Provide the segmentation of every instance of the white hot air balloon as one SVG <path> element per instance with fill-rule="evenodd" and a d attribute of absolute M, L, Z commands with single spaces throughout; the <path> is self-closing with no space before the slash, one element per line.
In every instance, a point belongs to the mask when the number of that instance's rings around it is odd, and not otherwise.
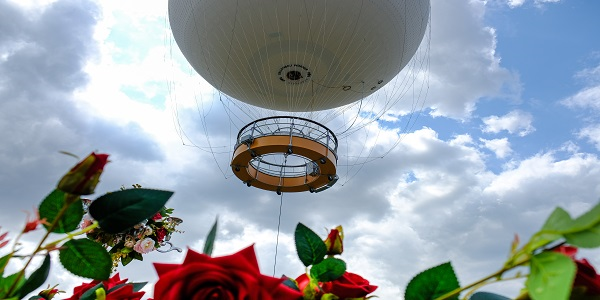
<path fill-rule="evenodd" d="M 250 186 L 279 192 L 320 191 L 333 185 L 337 180 L 338 141 L 335 133 L 323 124 L 360 102 L 358 114 L 353 123 L 342 129 L 342 133 L 351 132 L 357 121 L 370 114 L 372 121 L 378 119 L 395 99 L 373 104 L 378 110 L 367 112 L 361 102 L 390 84 L 398 87 L 397 76 L 409 63 L 418 50 L 428 25 L 430 4 L 428 0 L 306 0 L 301 1 L 281 0 L 169 0 L 169 19 L 173 36 L 182 53 L 196 72 L 215 88 L 229 97 L 246 104 L 235 105 L 248 115 L 247 110 L 267 111 L 264 118 L 256 118 L 240 129 L 230 164 L 235 175 Z M 388 97 L 398 97 L 393 89 Z"/>

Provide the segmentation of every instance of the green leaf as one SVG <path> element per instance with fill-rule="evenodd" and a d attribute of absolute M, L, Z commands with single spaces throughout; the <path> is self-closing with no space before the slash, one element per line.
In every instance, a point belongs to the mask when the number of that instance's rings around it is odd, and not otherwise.
<path fill-rule="evenodd" d="M 12 274 L 5 278 L 0 278 L 0 299 L 4 299 L 14 297 L 17 299 L 16 295 L 18 295 L 21 288 L 25 282 L 25 280 L 24 276 L 19 276 L 19 272 L 15 272 L 17 273 Z M 17 283 L 11 294 L 6 294 L 10 288 L 15 282 L 16 281 L 17 281 Z M 18 281 L 17 280 L 18 276 L 19 277 Z"/>
<path fill-rule="evenodd" d="M 205 243 L 204 245 L 203 254 L 205 254 L 209 256 L 211 256 L 213 250 L 214 244 L 214 242 L 216 238 L 217 228 L 218 218 L 217 218 L 214 223 L 210 230 Z"/>
<path fill-rule="evenodd" d="M 291 278 L 284 276 L 285 279 L 284 280 L 282 283 L 284 285 L 294 290 L 299 291 L 300 291 L 299 287 L 297 286 L 296 282 L 294 282 Z"/>
<path fill-rule="evenodd" d="M 133 291 L 135 292 L 139 292 L 146 284 L 147 286 L 147 282 L 133 282 L 128 284 L 131 284 L 133 287 Z"/>
<path fill-rule="evenodd" d="M 310 274 L 312 278 L 314 278 L 319 282 L 328 282 L 337 279 L 343 275 L 346 271 L 346 263 L 342 260 L 337 258 L 329 257 L 319 263 L 314 265 L 310 270 Z"/>
<path fill-rule="evenodd" d="M 296 249 L 299 257 L 302 263 L 306 266 L 317 264 L 322 261 L 327 252 L 327 248 L 325 244 L 321 238 L 315 233 L 310 229 L 301 223 L 298 223 L 295 230 L 295 239 Z"/>
<path fill-rule="evenodd" d="M 599 203 L 587 212 L 574 220 L 573 221 L 569 231 L 578 230 L 587 230 L 600 224 L 600 203 Z"/>
<path fill-rule="evenodd" d="M 473 300 L 509 300 L 511 299 L 503 296 L 492 293 L 486 292 L 476 292 L 468 299 Z"/>
<path fill-rule="evenodd" d="M 57 189 L 55 189 L 40 203 L 39 210 L 40 219 L 46 219 L 47 223 L 52 223 L 62 208 L 66 205 L 65 200 L 65 193 Z M 68 233 L 78 228 L 83 216 L 83 208 L 80 197 L 70 205 L 52 232 L 59 233 Z M 47 228 L 48 228 L 48 225 L 43 225 Z"/>
<path fill-rule="evenodd" d="M 569 214 L 565 210 L 558 206 L 551 214 L 546 221 L 542 227 L 542 230 L 562 232 L 569 228 L 573 221 Z"/>
<path fill-rule="evenodd" d="M 535 300 L 548 299 L 565 300 L 569 298 L 576 271 L 576 265 L 570 258 L 562 254 L 554 252 L 543 252 L 531 258 L 530 274 L 526 282 L 527 289 L 531 298 Z"/>
<path fill-rule="evenodd" d="M 121 260 L 121 264 L 124 266 L 128 265 L 129 263 L 133 261 L 133 257 L 128 255 L 129 256 L 122 257 Z"/>
<path fill-rule="evenodd" d="M 59 258 L 63 266 L 69 271 L 75 275 L 98 280 L 108 280 L 112 267 L 112 261 L 110 256 L 104 247 L 98 243 L 88 239 L 77 239 L 75 240 L 71 240 L 65 243 L 59 253 Z"/>
<path fill-rule="evenodd" d="M 546 221 L 539 232 L 533 235 L 532 239 L 527 245 L 526 252 L 532 252 L 539 248 L 544 246 L 558 239 L 563 238 L 563 234 L 571 225 L 573 220 L 568 213 L 563 208 L 557 207 L 551 214 Z"/>
<path fill-rule="evenodd" d="M 91 288 L 84 293 L 83 293 L 79 299 L 80 300 L 96 300 L 96 295 L 95 291 L 100 288 L 104 288 L 102 281 L 95 286 Z"/>
<path fill-rule="evenodd" d="M 460 287 L 458 280 L 452 267 L 450 262 L 448 262 L 424 271 L 414 277 L 407 286 L 405 293 L 405 300 L 427 300 L 434 299 L 452 291 Z M 458 295 L 457 295 L 447 299 L 458 299 Z"/>
<path fill-rule="evenodd" d="M 19 294 L 21 298 L 32 292 L 43 284 L 46 280 L 49 274 L 50 268 L 50 255 L 46 253 L 44 260 L 39 268 L 35 270 L 25 282 L 21 289 Z"/>
<path fill-rule="evenodd" d="M 0 277 L 3 276 L 4 270 L 7 265 L 9 261 L 12 257 L 14 253 L 15 252 L 12 252 L 0 258 Z"/>
<path fill-rule="evenodd" d="M 581 231 L 569 234 L 565 234 L 564 236 L 568 244 L 578 247 L 583 248 L 593 248 L 600 247 L 600 222 L 593 227 L 586 230 Z"/>
<path fill-rule="evenodd" d="M 89 211 L 93 218 L 98 221 L 101 228 L 108 233 L 119 233 L 124 231 L 145 220 L 150 218 L 164 206 L 173 193 L 169 191 L 135 188 L 109 193 L 101 196 L 90 204 Z"/>
<path fill-rule="evenodd" d="M 45 300 L 45 298 L 41 296 L 37 295 L 35 295 L 31 297 L 27 300 Z"/>

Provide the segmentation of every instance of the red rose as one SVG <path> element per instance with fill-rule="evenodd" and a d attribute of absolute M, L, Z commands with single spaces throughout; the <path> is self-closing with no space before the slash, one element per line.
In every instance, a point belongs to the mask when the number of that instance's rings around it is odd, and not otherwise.
<path fill-rule="evenodd" d="M 163 228 L 159 228 L 161 229 L 156 230 L 156 237 L 158 241 L 159 242 L 163 242 L 164 239 L 167 233 L 167 230 Z"/>
<path fill-rule="evenodd" d="M 324 294 L 330 293 L 335 295 L 341 299 L 352 299 L 359 298 L 364 299 L 369 294 L 375 291 L 377 287 L 368 283 L 370 282 L 355 273 L 345 272 L 341 277 L 330 282 L 318 283 L 322 290 L 322 292 L 318 293 L 317 300 Z M 299 289 L 302 290 L 309 284 L 309 280 L 307 274 L 303 274 L 296 279 Z"/>
<path fill-rule="evenodd" d="M 250 246 L 232 255 L 220 257 L 212 257 L 189 250 L 182 264 L 168 264 L 154 263 L 159 278 L 154 288 L 154 299 L 209 299 L 232 300 L 242 299 L 247 300 L 268 300 L 272 299 L 283 300 L 287 299 L 294 300 L 301 299 L 302 294 L 282 284 L 283 279 L 266 276 L 260 273 L 253 246 Z"/>
<path fill-rule="evenodd" d="M 154 222 L 155 221 L 162 219 L 162 214 L 161 216 L 160 212 L 158 212 L 151 218 Z"/>
<path fill-rule="evenodd" d="M 64 192 L 77 195 L 86 195 L 93 194 L 96 186 L 99 182 L 99 178 L 102 172 L 104 167 L 108 161 L 108 154 L 97 154 L 92 152 L 92 153 L 74 167 L 66 174 L 63 177 L 59 182 L 57 188 Z"/>
<path fill-rule="evenodd" d="M 106 296 L 106 300 L 140 300 L 145 293 L 146 292 L 133 292 L 133 285 L 129 284 L 124 284 L 128 281 L 125 279 L 121 280 L 118 273 L 112 277 L 105 281 L 102 281 L 103 287 L 106 292 L 117 286 L 122 284 L 122 286 L 114 290 L 110 291 Z M 99 284 L 101 282 L 98 280 L 94 280 L 89 283 L 84 283 L 79 286 L 74 288 L 73 295 L 65 300 L 78 300 L 85 292 Z"/>
<path fill-rule="evenodd" d="M 554 250 L 555 251 L 564 254 L 568 256 L 575 262 L 577 267 L 577 271 L 575 279 L 573 285 L 575 287 L 585 287 L 585 295 L 591 296 L 592 295 L 600 295 L 600 275 L 596 271 L 592 265 L 585 259 L 574 259 L 577 252 L 577 248 L 570 246 L 561 246 Z"/>

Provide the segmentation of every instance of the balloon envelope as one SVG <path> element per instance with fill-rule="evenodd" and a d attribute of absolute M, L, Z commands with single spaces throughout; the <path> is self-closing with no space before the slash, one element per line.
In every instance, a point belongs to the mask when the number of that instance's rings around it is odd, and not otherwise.
<path fill-rule="evenodd" d="M 264 0 L 169 0 L 169 18 L 173 35 L 183 54 L 196 71 L 207 81 L 217 89 L 231 97 L 252 105 L 274 110 L 296 112 L 323 110 L 342 106 L 359 100 L 378 90 L 395 77 L 410 60 L 417 50 L 425 33 L 429 17 L 429 0 L 306 0 L 302 1 Z"/>

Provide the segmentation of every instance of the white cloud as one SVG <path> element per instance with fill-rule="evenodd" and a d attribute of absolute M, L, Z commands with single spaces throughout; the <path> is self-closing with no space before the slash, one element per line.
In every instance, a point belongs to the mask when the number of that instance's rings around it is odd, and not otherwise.
<path fill-rule="evenodd" d="M 508 4 L 509 6 L 515 8 L 513 7 L 518 7 L 524 4 L 526 0 L 508 0 Z"/>
<path fill-rule="evenodd" d="M 569 107 L 578 108 L 589 108 L 600 112 L 600 85 L 598 86 L 594 86 L 586 88 L 580 91 L 574 95 L 567 98 L 562 101 L 563 104 Z"/>
<path fill-rule="evenodd" d="M 482 119 L 485 126 L 481 131 L 488 133 L 498 133 L 505 130 L 512 134 L 517 134 L 520 136 L 525 136 L 535 131 L 535 128 L 531 124 L 533 120 L 533 116 L 529 113 L 518 110 L 514 110 L 501 117 L 495 115 L 489 116 Z"/>
<path fill-rule="evenodd" d="M 484 26 L 485 1 L 432 1 L 432 20 L 430 56 L 431 65 L 429 75 L 429 91 L 426 104 L 434 110 L 430 113 L 434 116 L 445 116 L 458 119 L 469 118 L 479 98 L 497 96 L 512 99 L 519 99 L 520 83 L 517 75 L 512 73 L 500 65 L 500 58 L 496 52 L 496 33 L 494 28 Z"/>
<path fill-rule="evenodd" d="M 600 65 L 597 65 L 599 66 L 584 69 L 576 73 L 574 77 L 582 79 L 585 81 L 592 83 L 600 82 Z"/>
<path fill-rule="evenodd" d="M 512 150 L 510 146 L 510 143 L 507 138 L 487 140 L 487 139 L 480 138 L 480 141 L 484 143 L 483 147 L 484 147 L 495 153 L 496 157 L 500 158 L 504 158 L 508 155 L 512 153 Z"/>
<path fill-rule="evenodd" d="M 597 125 L 592 125 L 582 128 L 578 133 L 578 137 L 581 138 L 586 138 L 590 143 L 594 144 L 597 149 L 600 150 L 600 124 L 595 124 Z"/>
<path fill-rule="evenodd" d="M 526 3 L 529 0 L 508 0 L 508 3 L 509 7 L 514 8 L 519 7 Z M 562 1 L 560 0 L 533 0 L 534 4 L 539 6 L 545 3 L 556 3 Z"/>

